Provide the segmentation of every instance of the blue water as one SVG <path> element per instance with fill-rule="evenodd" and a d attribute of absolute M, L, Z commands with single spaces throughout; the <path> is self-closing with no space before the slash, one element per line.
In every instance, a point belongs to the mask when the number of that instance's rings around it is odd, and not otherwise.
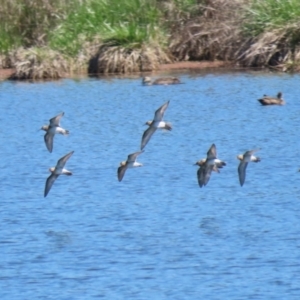
<path fill-rule="evenodd" d="M 229 299 L 300 299 L 300 203 L 299 118 L 300 112 L 299 89 L 300 75 L 253 72 L 210 72 L 178 73 L 184 85 L 141 87 L 141 78 L 69 79 L 53 82 L 36 83 L 22 82 L 0 82 L 0 221 L 0 299 L 56 299 L 179 299 Z M 152 119 L 156 109 L 170 99 L 170 104 L 165 114 L 165 120 L 173 124 L 172 132 L 157 131 L 137 160 L 145 165 L 141 168 L 127 170 L 122 182 L 117 181 L 117 169 L 120 161 L 126 160 L 128 154 L 139 150 L 145 122 Z M 197 168 L 194 163 L 205 156 L 212 143 L 216 144 L 219 157 L 228 163 L 219 174 L 213 173 L 207 186 L 200 189 L 196 179 Z M 40 127 L 62 111 L 66 112 L 60 124 L 70 131 L 70 136 L 55 136 L 53 154 L 47 151 Z M 49 175 L 48 168 L 55 165 L 58 159 L 72 150 L 76 151 L 65 166 L 73 172 L 73 176 L 60 176 L 45 199 L 43 195 L 45 182 Z M 262 162 L 249 164 L 245 185 L 240 188 L 237 172 L 238 161 L 236 155 L 254 148 L 262 148 L 257 154 Z M 287 103 L 283 106 L 264 107 L 256 100 L 264 94 L 276 95 L 281 90 Z"/>

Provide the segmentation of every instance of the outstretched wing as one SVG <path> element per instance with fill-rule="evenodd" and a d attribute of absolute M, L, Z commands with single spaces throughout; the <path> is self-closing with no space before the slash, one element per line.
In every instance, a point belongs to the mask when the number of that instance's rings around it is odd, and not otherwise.
<path fill-rule="evenodd" d="M 61 170 L 61 172 L 64 167 L 67 161 L 72 155 L 74 152 L 75 151 L 71 151 L 71 152 L 67 154 L 58 160 L 57 164 L 55 168 L 56 170 L 60 170 Z"/>
<path fill-rule="evenodd" d="M 208 161 L 210 159 L 216 159 L 217 157 L 216 147 L 215 144 L 212 144 L 212 145 L 208 151 L 207 153 L 207 157 Z"/>
<path fill-rule="evenodd" d="M 53 141 L 54 135 L 48 131 L 47 132 L 44 136 L 44 140 L 47 148 L 50 153 L 52 153 L 53 147 Z"/>
<path fill-rule="evenodd" d="M 121 182 L 125 174 L 127 167 L 125 164 L 124 166 L 120 166 L 118 169 L 117 173 L 119 182 Z"/>
<path fill-rule="evenodd" d="M 197 176 L 199 187 L 200 185 L 201 189 L 204 184 L 204 169 L 205 169 L 203 165 L 198 169 L 197 174 Z"/>
<path fill-rule="evenodd" d="M 206 186 L 210 179 L 211 174 L 214 167 L 214 165 L 207 165 L 206 163 L 205 168 L 203 172 L 203 182 L 204 186 Z"/>
<path fill-rule="evenodd" d="M 248 163 L 246 162 L 241 161 L 238 167 L 238 172 L 240 184 L 242 187 L 245 181 L 246 175 L 246 170 Z"/>
<path fill-rule="evenodd" d="M 164 104 L 159 108 L 156 110 L 154 118 L 154 121 L 158 122 L 162 121 L 163 117 L 165 112 L 168 107 L 170 100 Z"/>
<path fill-rule="evenodd" d="M 60 122 L 60 120 L 64 114 L 64 112 L 63 112 L 58 115 L 54 117 L 49 120 L 50 124 L 50 126 L 59 126 Z"/>
<path fill-rule="evenodd" d="M 57 178 L 59 175 L 54 174 L 52 173 L 47 179 L 46 181 L 44 193 L 44 197 L 46 197 L 50 190 L 54 182 Z"/>
<path fill-rule="evenodd" d="M 146 146 L 154 132 L 155 132 L 157 128 L 153 126 L 150 126 L 148 129 L 147 128 L 143 134 L 141 144 L 141 150 L 143 150 L 145 146 Z"/>
<path fill-rule="evenodd" d="M 138 155 L 139 155 L 145 151 L 139 151 L 134 153 L 133 153 L 129 155 L 128 154 L 127 162 L 135 162 Z"/>

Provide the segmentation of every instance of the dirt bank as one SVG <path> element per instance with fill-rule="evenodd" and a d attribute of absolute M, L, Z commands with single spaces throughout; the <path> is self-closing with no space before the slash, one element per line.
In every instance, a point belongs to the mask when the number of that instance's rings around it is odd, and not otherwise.
<path fill-rule="evenodd" d="M 159 70 L 166 70 L 185 69 L 196 69 L 215 68 L 222 67 L 231 66 L 231 64 L 227 62 L 221 61 L 185 61 L 183 62 L 178 62 L 170 64 L 164 64 L 160 65 Z"/>
<path fill-rule="evenodd" d="M 231 64 L 227 62 L 221 61 L 197 61 L 199 62 L 193 61 L 188 61 L 184 62 L 178 62 L 170 64 L 164 64 L 160 65 L 158 71 L 176 70 L 185 69 L 197 69 L 214 68 L 227 67 L 231 66 Z M 15 71 L 15 69 L 0 69 L 0 80 L 5 80 L 9 78 Z M 67 74 L 66 77 L 70 77 Z"/>
<path fill-rule="evenodd" d="M 0 80 L 4 80 L 8 78 L 13 74 L 15 70 L 13 69 L 0 69 Z"/>

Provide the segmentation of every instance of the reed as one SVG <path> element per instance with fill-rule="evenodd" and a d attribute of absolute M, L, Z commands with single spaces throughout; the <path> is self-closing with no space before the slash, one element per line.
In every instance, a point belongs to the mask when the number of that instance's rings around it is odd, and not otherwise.
<path fill-rule="evenodd" d="M 68 60 L 60 53 L 46 47 L 33 47 L 29 48 L 19 48 L 11 54 L 12 63 L 16 70 L 10 79 L 15 79 L 19 80 L 30 79 L 36 80 L 47 79 L 58 79 L 64 76 L 68 71 Z"/>
<path fill-rule="evenodd" d="M 117 0 L 87 0 L 76 8 L 76 13 L 69 14 L 65 20 L 53 31 L 50 37 L 50 46 L 71 55 L 76 55 L 80 50 L 82 45 L 82 41 L 92 41 L 96 36 L 104 42 L 118 44 L 127 47 L 136 46 L 154 40 L 159 40 L 163 38 L 162 29 L 160 26 L 162 15 L 157 6 L 155 0 L 125 0 L 121 2 Z"/>
<path fill-rule="evenodd" d="M 253 37 L 261 34 L 271 29 L 277 30 L 286 26 L 290 27 L 291 24 L 300 22 L 300 1 L 296 0 L 252 0 L 249 5 L 246 9 L 246 18 L 243 24 L 243 28 L 244 32 Z"/>
<path fill-rule="evenodd" d="M 156 0 L 124 0 L 121 5 L 119 0 L 103 0 L 99 1 L 93 0 L 87 0 L 84 5 L 80 6 L 75 14 L 70 15 L 51 35 L 50 44 L 54 49 L 59 49 L 68 55 L 75 56 L 81 51 L 83 41 L 93 42 L 97 38 L 100 44 L 97 53 L 92 54 L 89 63 L 88 73 L 111 73 L 120 72 L 125 73 L 139 71 L 146 69 L 151 70 L 157 68 L 160 62 L 170 62 L 171 58 L 170 53 L 167 49 L 167 39 L 163 23 L 163 13 L 158 7 Z"/>
<path fill-rule="evenodd" d="M 34 46 L 44 46 L 48 41 L 48 34 L 56 27 L 59 22 L 65 18 L 67 14 L 71 13 L 72 9 L 79 0 L 70 1 L 66 0 L 41 0 L 37 1 L 25 0 L 0 0 L 0 18 L 1 22 L 0 31 L 0 52 L 7 52 L 19 46 L 27 47 Z"/>
<path fill-rule="evenodd" d="M 245 37 L 243 45 L 237 53 L 236 60 L 240 62 L 243 66 L 252 67 L 270 66 L 282 70 L 298 70 L 300 63 L 300 2 L 297 0 L 267 0 L 261 1 L 257 0 L 253 0 L 246 10 L 245 16 L 245 20 L 242 27 Z"/>
<path fill-rule="evenodd" d="M 238 62 L 240 65 L 253 67 L 270 66 L 281 69 L 298 69 L 300 58 L 300 1 L 296 0 L 129 0 L 38 0 L 0 0 L 0 55 L 2 67 L 15 67 L 17 71 L 14 78 L 58 78 L 66 72 L 71 73 L 83 72 L 96 73 L 124 73 L 155 70 L 161 63 L 169 63 L 175 60 L 226 60 Z"/>
<path fill-rule="evenodd" d="M 173 55 L 180 60 L 234 60 L 235 52 L 239 49 L 241 42 L 241 27 L 244 5 L 245 1 L 237 0 L 206 0 L 199 3 L 198 7 L 193 8 L 199 12 L 196 16 L 194 15 L 186 20 L 182 23 L 177 22 L 173 27 L 172 34 L 170 41 L 170 49 Z"/>

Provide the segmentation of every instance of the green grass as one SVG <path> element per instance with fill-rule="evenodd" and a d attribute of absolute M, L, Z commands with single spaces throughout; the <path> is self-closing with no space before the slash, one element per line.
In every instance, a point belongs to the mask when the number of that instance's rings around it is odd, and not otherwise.
<path fill-rule="evenodd" d="M 60 54 L 64 59 L 57 59 L 57 64 L 65 65 L 65 57 L 70 58 L 71 64 L 85 66 L 89 60 L 97 55 L 107 61 L 107 66 L 112 64 L 105 72 L 123 70 L 137 70 L 130 65 L 136 64 L 148 70 L 162 62 L 171 61 L 173 58 L 170 53 L 181 59 L 194 56 L 203 57 L 203 49 L 207 50 L 206 58 L 215 56 L 222 57 L 228 57 L 228 52 L 224 44 L 232 45 L 245 51 L 245 45 L 256 40 L 257 48 L 269 49 L 272 44 L 271 33 L 276 41 L 276 53 L 282 51 L 284 47 L 296 52 L 300 43 L 300 0 L 231 0 L 227 2 L 222 0 L 71 0 L 0 0 L 0 54 L 12 55 L 13 50 L 20 48 L 25 50 L 39 48 L 43 48 L 46 54 L 52 52 L 53 56 L 49 55 L 50 60 Z M 219 27 L 228 28 L 232 28 L 230 36 Z M 237 19 L 236 8 L 241 12 Z M 130 66 L 126 69 L 121 67 L 126 64 Z M 208 43 L 213 46 L 207 48 Z M 151 61 L 149 69 L 147 65 Z M 40 66 L 34 66 L 36 70 Z M 217 40 L 219 45 L 215 46 Z"/>
<path fill-rule="evenodd" d="M 55 49 L 59 49 L 71 55 L 76 55 L 80 49 L 84 41 L 92 41 L 96 36 L 104 42 L 108 42 L 114 45 L 121 45 L 125 47 L 137 47 L 144 43 L 148 43 L 154 40 L 160 42 L 162 42 L 164 36 L 162 26 L 162 12 L 158 9 L 156 0 L 123 0 L 122 2 L 118 0 L 86 0 L 83 5 L 77 7 L 75 13 L 69 14 L 67 18 L 54 30 L 50 36 L 50 45 Z"/>
<path fill-rule="evenodd" d="M 268 30 L 277 29 L 293 23 L 300 22 L 300 0 L 252 0 L 246 14 L 246 21 L 243 27 L 246 33 L 251 36 L 256 36 Z"/>
<path fill-rule="evenodd" d="M 7 52 L 20 46 L 28 47 L 38 45 L 45 45 L 47 42 L 48 33 L 56 27 L 59 22 L 65 18 L 65 14 L 71 13 L 71 7 L 68 0 L 40 0 L 36 1 L 28 0 L 0 0 L 0 52 Z M 72 0 L 72 6 L 74 6 L 78 0 Z"/>

